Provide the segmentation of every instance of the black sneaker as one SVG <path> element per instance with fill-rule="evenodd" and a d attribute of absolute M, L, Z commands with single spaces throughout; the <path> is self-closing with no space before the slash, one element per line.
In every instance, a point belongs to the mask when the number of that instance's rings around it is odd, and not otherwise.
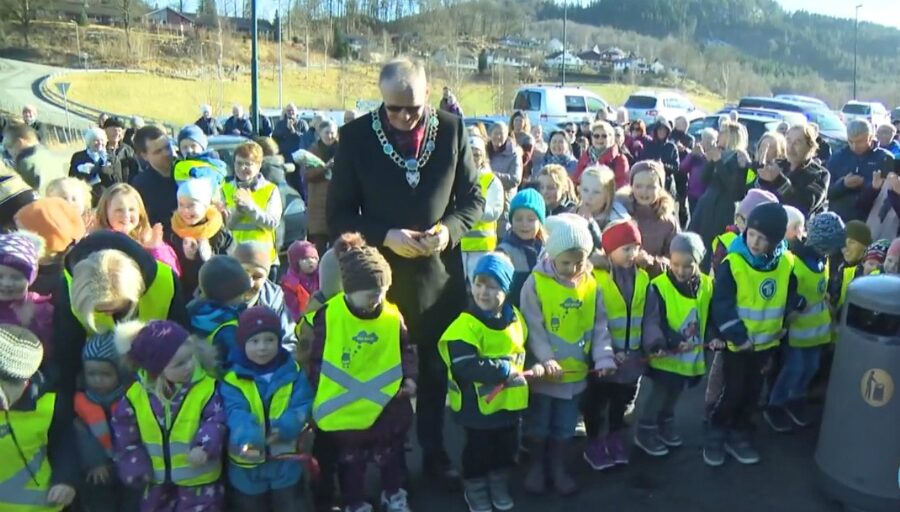
<path fill-rule="evenodd" d="M 723 465 L 725 461 L 724 440 L 723 433 L 718 429 L 710 428 L 706 434 L 702 451 L 704 463 L 709 466 L 716 467 Z"/>
<path fill-rule="evenodd" d="M 724 450 L 742 464 L 749 465 L 758 463 L 760 460 L 760 454 L 754 449 L 750 443 L 744 436 L 736 434 L 729 435 L 724 445 Z"/>
<path fill-rule="evenodd" d="M 786 404 L 785 410 L 791 421 L 799 427 L 807 427 L 814 424 L 815 422 L 805 400 L 797 400 Z"/>
<path fill-rule="evenodd" d="M 778 406 L 770 406 L 764 409 L 763 416 L 766 422 L 775 432 L 784 433 L 792 431 L 794 427 L 793 421 L 784 407 Z"/>

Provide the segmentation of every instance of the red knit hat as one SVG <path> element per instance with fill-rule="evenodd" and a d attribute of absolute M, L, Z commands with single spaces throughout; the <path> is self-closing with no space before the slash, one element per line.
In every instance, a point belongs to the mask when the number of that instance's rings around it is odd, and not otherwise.
<path fill-rule="evenodd" d="M 258 334 L 265 332 L 271 332 L 276 334 L 279 340 L 283 337 L 281 320 L 278 314 L 270 308 L 262 306 L 256 306 L 248 309 L 241 313 L 238 319 L 238 327 L 236 333 L 236 341 L 239 347 L 243 347 L 250 338 Z"/>
<path fill-rule="evenodd" d="M 617 249 L 626 245 L 635 244 L 641 245 L 642 241 L 641 234 L 635 222 L 631 220 L 627 220 L 609 224 L 602 234 L 602 245 L 603 249 L 607 255 L 611 254 Z"/>

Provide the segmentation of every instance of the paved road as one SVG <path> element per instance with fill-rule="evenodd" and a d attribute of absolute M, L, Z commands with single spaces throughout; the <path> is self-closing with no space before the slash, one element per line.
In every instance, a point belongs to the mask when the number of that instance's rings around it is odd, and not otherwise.
<path fill-rule="evenodd" d="M 570 466 L 583 488 L 575 497 L 559 498 L 551 494 L 541 497 L 526 496 L 520 483 L 525 468 L 518 469 L 513 486 L 517 512 L 601 511 L 644 512 L 841 512 L 841 507 L 823 495 L 816 483 L 816 470 L 813 458 L 817 434 L 815 428 L 789 435 L 778 435 L 761 426 L 756 435 L 763 459 L 757 466 L 742 466 L 729 458 L 724 466 L 714 469 L 703 465 L 700 450 L 702 439 L 702 389 L 696 388 L 687 393 L 676 413 L 686 444 L 665 458 L 656 459 L 632 449 L 631 465 L 597 473 L 591 471 L 581 458 L 582 440 L 576 440 L 569 453 Z M 408 458 L 413 479 L 411 501 L 412 510 L 434 512 L 467 511 L 460 494 L 449 494 L 421 478 L 419 456 L 414 452 Z M 450 425 L 447 433 L 452 455 L 456 460 L 461 449 L 461 434 L 458 427 Z M 374 485 L 370 496 L 377 498 Z"/>
<path fill-rule="evenodd" d="M 39 120 L 61 126 L 66 126 L 66 118 L 65 111 L 41 100 L 35 93 L 38 81 L 49 74 L 66 70 L 65 68 L 61 68 L 8 59 L 0 58 L 0 88 L 3 92 L 3 96 L 0 102 L 0 106 L 14 112 L 20 112 L 22 107 L 28 103 L 37 107 Z M 73 128 L 84 128 L 90 125 L 88 120 L 75 115 L 70 115 L 70 121 Z"/>

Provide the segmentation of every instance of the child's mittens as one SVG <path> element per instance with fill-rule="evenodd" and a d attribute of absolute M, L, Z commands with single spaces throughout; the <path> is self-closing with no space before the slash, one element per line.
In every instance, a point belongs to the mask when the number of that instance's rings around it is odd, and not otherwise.
<path fill-rule="evenodd" d="M 271 432 L 266 442 L 287 442 L 298 439 L 305 425 L 306 418 L 301 418 L 298 414 L 290 412 L 290 410 L 278 418 L 271 421 Z M 277 437 L 272 436 L 277 433 Z"/>
<path fill-rule="evenodd" d="M 182 246 L 184 254 L 187 259 L 192 260 L 196 259 L 199 247 L 197 240 L 191 237 L 185 237 L 182 241 Z"/>
<path fill-rule="evenodd" d="M 208 460 L 208 455 L 202 446 L 196 446 L 191 449 L 187 457 L 187 462 L 194 467 L 198 467 L 204 465 Z"/>
<path fill-rule="evenodd" d="M 213 257 L 213 251 L 211 245 L 208 239 L 202 239 L 199 243 L 197 253 L 198 251 L 201 261 L 207 261 Z"/>

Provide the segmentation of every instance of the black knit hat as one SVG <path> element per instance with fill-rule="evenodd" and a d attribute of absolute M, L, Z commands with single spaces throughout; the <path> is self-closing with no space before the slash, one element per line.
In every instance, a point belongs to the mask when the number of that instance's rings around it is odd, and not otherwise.
<path fill-rule="evenodd" d="M 199 272 L 199 286 L 204 296 L 210 300 L 225 304 L 246 293 L 251 287 L 250 279 L 238 260 L 230 256 L 218 255 L 213 257 L 202 265 Z"/>
<path fill-rule="evenodd" d="M 747 230 L 754 229 L 765 235 L 772 247 L 780 243 L 784 238 L 786 232 L 788 221 L 787 213 L 781 204 L 777 203 L 765 203 L 756 207 L 752 210 L 746 223 Z"/>

